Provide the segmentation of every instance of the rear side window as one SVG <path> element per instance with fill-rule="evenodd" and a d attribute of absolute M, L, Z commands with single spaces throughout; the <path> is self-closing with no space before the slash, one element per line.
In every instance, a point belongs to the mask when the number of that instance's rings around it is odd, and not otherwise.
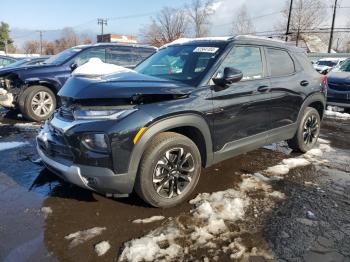
<path fill-rule="evenodd" d="M 301 66 L 303 70 L 308 71 L 315 71 L 313 66 L 310 60 L 306 55 L 307 54 L 301 53 L 294 53 L 294 58 L 295 56 L 297 60 Z"/>
<path fill-rule="evenodd" d="M 121 66 L 128 67 L 132 67 L 139 63 L 142 60 L 137 51 L 135 48 L 124 46 L 126 47 L 117 47 L 108 49 L 106 57 L 106 62 L 109 63 Z"/>
<path fill-rule="evenodd" d="M 80 66 L 84 64 L 89 61 L 90 58 L 98 58 L 105 62 L 105 49 L 103 48 L 90 48 L 86 50 L 77 55 L 75 59 L 75 63 L 79 66 Z"/>
<path fill-rule="evenodd" d="M 268 59 L 270 66 L 271 72 L 271 76 L 275 77 L 289 75 L 294 73 L 295 71 L 295 66 L 293 61 L 289 54 L 286 51 L 277 49 L 268 48 L 267 51 L 268 55 Z"/>
<path fill-rule="evenodd" d="M 235 46 L 230 52 L 225 59 L 221 65 L 219 71 L 223 71 L 224 67 L 233 67 L 242 71 L 243 73 L 243 80 L 250 80 L 259 79 L 263 77 L 263 66 L 261 54 L 261 50 L 259 47 L 243 46 Z"/>

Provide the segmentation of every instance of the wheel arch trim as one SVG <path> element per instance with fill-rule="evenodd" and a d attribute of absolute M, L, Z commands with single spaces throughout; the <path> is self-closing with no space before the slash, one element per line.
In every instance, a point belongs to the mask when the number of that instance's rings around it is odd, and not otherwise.
<path fill-rule="evenodd" d="M 211 134 L 209 127 L 207 123 L 204 118 L 198 115 L 194 114 L 185 114 L 181 115 L 175 116 L 159 120 L 147 127 L 146 131 L 145 131 L 137 142 L 132 151 L 131 156 L 129 161 L 129 165 L 128 172 L 130 177 L 130 181 L 133 186 L 136 177 L 140 161 L 149 141 L 156 135 L 162 132 L 176 128 L 182 127 L 189 126 L 196 128 L 200 131 L 203 136 L 205 142 L 206 154 L 206 166 L 210 166 L 213 161 L 212 141 Z"/>

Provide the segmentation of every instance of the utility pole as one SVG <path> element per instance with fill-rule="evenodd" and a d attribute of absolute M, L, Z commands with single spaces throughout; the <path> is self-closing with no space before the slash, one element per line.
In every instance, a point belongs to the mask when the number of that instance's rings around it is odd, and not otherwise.
<path fill-rule="evenodd" d="M 38 32 L 39 32 L 40 38 L 40 55 L 42 55 L 43 43 L 43 32 L 45 31 L 39 30 L 35 31 Z"/>
<path fill-rule="evenodd" d="M 104 33 L 104 25 L 107 26 L 107 19 L 100 18 L 96 19 L 98 20 L 98 25 L 101 25 L 101 35 L 105 34 Z"/>
<path fill-rule="evenodd" d="M 290 23 L 292 11 L 293 4 L 293 0 L 290 1 L 290 6 L 288 18 L 286 33 L 285 42 L 289 41 L 288 40 L 288 37 L 289 33 Z"/>
<path fill-rule="evenodd" d="M 335 20 L 336 16 L 337 4 L 338 0 L 335 0 L 333 15 L 331 30 L 329 44 L 328 49 L 328 53 L 332 52 L 331 51 L 332 46 L 333 42 L 333 36 L 334 32 Z"/>

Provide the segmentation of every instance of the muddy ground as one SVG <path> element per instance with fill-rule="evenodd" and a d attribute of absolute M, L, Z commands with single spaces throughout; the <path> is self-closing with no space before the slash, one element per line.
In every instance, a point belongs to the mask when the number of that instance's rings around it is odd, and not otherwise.
<path fill-rule="evenodd" d="M 132 220 L 159 215 L 169 218 L 188 213 L 193 206 L 188 203 L 169 209 L 158 209 L 147 206 L 134 195 L 124 199 L 110 199 L 92 192 L 78 188 L 61 180 L 47 170 L 37 161 L 38 157 L 35 150 L 35 137 L 38 127 L 19 118 L 7 117 L 3 111 L 0 117 L 0 142 L 29 142 L 25 146 L 0 152 L 0 261 L 117 261 L 124 242 L 145 235 L 151 230 L 160 226 L 162 221 L 145 224 L 133 224 Z M 350 162 L 320 169 L 316 164 L 291 170 L 283 179 L 274 183 L 273 188 L 286 194 L 286 198 L 274 205 L 273 209 L 266 212 L 260 212 L 258 216 L 252 212 L 247 212 L 247 219 L 238 223 L 248 229 L 241 237 L 246 246 L 257 247 L 271 253 L 276 261 L 350 261 Z M 287 155 L 281 152 L 264 149 L 260 149 L 231 159 L 202 171 L 200 182 L 193 197 L 202 192 L 214 192 L 227 189 L 240 182 L 242 174 L 252 174 L 278 164 L 282 159 L 299 156 L 294 153 Z M 341 120 L 326 118 L 323 123 L 321 137 L 330 141 L 331 145 L 341 157 L 350 155 L 350 120 Z M 94 227 L 106 227 L 102 234 L 74 247 L 69 247 L 69 241 L 64 237 L 75 232 Z M 104 256 L 98 257 L 94 250 L 94 245 L 104 240 L 108 240 L 112 247 Z M 201 250 L 190 259 L 203 261 L 206 256 L 205 251 Z M 251 256 L 250 261 L 266 261 L 262 256 Z M 229 256 L 221 253 L 219 261 L 229 260 Z M 44 213 L 41 207 L 51 207 L 52 213 Z"/>

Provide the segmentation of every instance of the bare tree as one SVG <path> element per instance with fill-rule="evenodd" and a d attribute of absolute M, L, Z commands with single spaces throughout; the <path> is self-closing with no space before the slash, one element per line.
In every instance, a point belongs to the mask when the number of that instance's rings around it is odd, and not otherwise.
<path fill-rule="evenodd" d="M 188 14 L 190 21 L 194 28 L 194 31 L 195 37 L 203 37 L 208 35 L 210 22 L 210 17 L 215 11 L 213 8 L 213 0 L 192 0 L 189 6 L 187 6 Z"/>
<path fill-rule="evenodd" d="M 184 37 L 188 27 L 188 20 L 184 9 L 179 9 L 167 7 L 164 7 L 156 17 L 157 18 L 152 18 L 152 23 L 142 30 L 142 34 L 144 38 L 145 42 L 156 46 L 160 46 L 167 43 L 171 42 L 179 38 Z"/>
<path fill-rule="evenodd" d="M 40 52 L 40 42 L 35 40 L 30 40 L 25 42 L 23 48 L 26 54 L 36 54 Z"/>
<path fill-rule="evenodd" d="M 232 24 L 232 33 L 235 34 L 255 34 L 255 27 L 250 16 L 247 8 L 245 4 L 244 4 L 235 12 L 234 17 Z"/>
<path fill-rule="evenodd" d="M 294 0 L 291 18 L 290 23 L 290 31 L 296 33 L 296 41 L 301 38 L 301 34 L 308 35 L 305 31 L 309 31 L 318 27 L 324 20 L 327 15 L 327 9 L 325 5 L 322 0 Z M 286 26 L 289 12 L 290 4 L 290 0 L 286 0 L 284 9 L 283 10 L 283 19 L 282 23 L 277 24 L 276 29 L 280 30 L 285 31 Z"/>

